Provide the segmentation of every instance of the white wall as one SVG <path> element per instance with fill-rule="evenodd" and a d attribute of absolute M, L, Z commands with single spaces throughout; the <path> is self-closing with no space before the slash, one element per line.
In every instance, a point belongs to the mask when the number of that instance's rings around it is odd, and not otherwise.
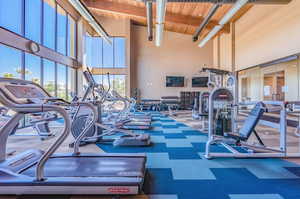
<path fill-rule="evenodd" d="M 193 36 L 170 32 L 165 32 L 163 42 L 161 47 L 156 47 L 153 42 L 147 41 L 147 32 L 146 27 L 137 26 L 133 26 L 132 38 L 133 38 L 132 44 L 134 49 L 133 63 L 134 62 L 137 72 L 137 85 L 141 92 L 141 97 L 144 98 L 158 99 L 162 96 L 179 96 L 180 91 L 189 90 L 200 90 L 191 88 L 191 78 L 198 75 L 203 65 L 212 66 L 213 62 L 213 45 L 211 41 L 203 48 L 199 48 L 196 43 L 192 43 L 192 37 Z M 167 75 L 182 76 L 186 76 L 186 86 L 183 88 L 169 88 L 165 87 L 165 79 Z"/>

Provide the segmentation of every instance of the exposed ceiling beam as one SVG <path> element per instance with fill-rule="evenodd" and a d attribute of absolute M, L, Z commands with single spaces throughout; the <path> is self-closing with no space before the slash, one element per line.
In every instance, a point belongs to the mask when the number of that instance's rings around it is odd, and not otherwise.
<path fill-rule="evenodd" d="M 146 21 L 146 12 L 145 8 L 141 7 L 137 7 L 132 5 L 121 3 L 114 2 L 106 0 L 97 1 L 93 0 L 84 0 L 84 2 L 88 8 L 101 12 L 121 15 L 125 16 L 130 17 L 140 18 Z M 198 27 L 199 25 L 204 19 L 203 17 L 193 17 L 185 15 L 180 15 L 169 12 L 167 12 L 166 15 L 165 19 L 166 23 L 171 23 L 180 25 L 187 25 L 191 26 Z M 216 25 L 218 24 L 217 21 L 213 20 L 207 24 L 206 29 L 211 29 Z M 231 27 L 227 26 L 222 30 L 224 34 L 230 32 L 230 28 Z M 153 12 L 154 16 L 155 18 L 155 12 L 154 14 Z"/>
<path fill-rule="evenodd" d="M 230 21 L 231 22 L 225 25 L 229 26 L 230 23 L 234 23 L 238 21 L 243 16 L 255 5 L 253 4 L 247 4 L 241 8 L 233 17 Z M 220 35 L 220 33 L 216 34 L 212 39 L 212 40 L 216 38 L 216 37 Z M 202 37 L 202 39 L 207 35 L 206 33 L 206 35 Z"/>
<path fill-rule="evenodd" d="M 251 9 L 254 5 L 255 4 L 248 4 L 246 5 L 240 9 L 238 13 L 231 19 L 231 22 L 235 22 L 237 21 Z"/>

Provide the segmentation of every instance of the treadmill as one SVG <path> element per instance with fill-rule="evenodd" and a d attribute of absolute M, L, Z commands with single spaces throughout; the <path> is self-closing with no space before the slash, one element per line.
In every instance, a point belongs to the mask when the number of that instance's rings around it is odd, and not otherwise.
<path fill-rule="evenodd" d="M 69 116 L 63 106 L 68 103 L 58 98 L 53 98 L 40 86 L 32 82 L 24 80 L 4 78 L 0 78 L 0 103 L 17 113 L 0 129 L 0 194 L 5 195 L 51 194 L 74 195 L 135 195 L 140 193 L 144 182 L 146 158 L 145 154 L 82 154 L 79 150 L 79 143 L 84 136 L 88 128 L 85 129 L 75 141 L 74 152 L 70 154 L 54 154 L 55 152 L 69 135 L 71 122 Z M 34 149 L 28 150 L 10 158 L 6 158 L 6 146 L 8 137 L 10 133 L 21 119 L 27 114 L 50 111 L 56 112 L 62 116 L 64 120 L 64 127 L 60 135 L 47 151 L 43 151 Z M 90 123 L 94 125 L 98 113 L 93 109 L 95 115 Z M 95 106 L 90 104 L 85 102 L 86 105 L 91 108 Z"/>

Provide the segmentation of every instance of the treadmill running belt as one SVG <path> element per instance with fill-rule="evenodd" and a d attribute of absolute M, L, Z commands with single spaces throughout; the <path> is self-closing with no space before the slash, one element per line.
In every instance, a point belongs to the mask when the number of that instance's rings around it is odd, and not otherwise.
<path fill-rule="evenodd" d="M 99 158 L 91 157 L 55 157 L 50 159 L 46 163 L 44 171 L 45 171 L 45 177 L 85 177 L 89 176 L 96 177 L 143 177 L 145 168 L 143 167 L 145 159 L 136 157 L 128 158 L 124 158 L 120 157 L 116 158 L 108 157 L 97 157 Z M 36 167 L 35 165 L 20 173 L 26 175 L 33 177 L 35 176 Z"/>

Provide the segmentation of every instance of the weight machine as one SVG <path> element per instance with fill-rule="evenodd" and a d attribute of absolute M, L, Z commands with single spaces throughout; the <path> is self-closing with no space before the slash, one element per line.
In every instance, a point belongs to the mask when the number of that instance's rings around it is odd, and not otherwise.
<path fill-rule="evenodd" d="M 233 93 L 232 91 L 226 88 L 215 88 L 211 94 L 209 100 L 208 140 L 206 144 L 205 157 L 209 159 L 217 157 L 253 158 L 263 158 L 270 157 L 277 158 L 296 157 L 300 157 L 300 153 L 288 153 L 287 148 L 287 114 L 289 111 L 287 107 L 290 103 L 278 101 L 265 101 L 251 102 L 236 104 Z M 271 113 L 272 112 L 280 112 L 280 120 L 279 125 L 274 127 L 279 129 L 279 148 L 269 147 L 265 145 L 263 141 L 259 136 L 255 129 L 261 118 L 265 112 Z M 237 128 L 236 122 L 237 117 L 234 112 L 238 110 L 238 106 L 254 106 L 241 127 L 242 128 Z M 229 152 L 211 152 L 211 145 L 219 145 L 225 147 Z M 249 143 L 249 139 L 251 135 L 255 136 L 257 143 Z"/>

